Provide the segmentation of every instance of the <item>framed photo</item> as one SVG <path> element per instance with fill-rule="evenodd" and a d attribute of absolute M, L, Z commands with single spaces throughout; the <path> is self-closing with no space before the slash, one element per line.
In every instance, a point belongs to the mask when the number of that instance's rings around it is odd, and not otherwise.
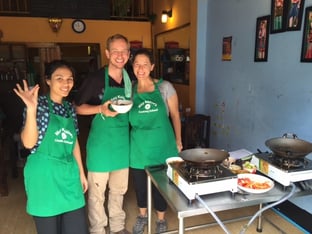
<path fill-rule="evenodd" d="M 287 4 L 287 11 L 286 30 L 289 31 L 296 31 L 301 29 L 301 25 L 303 12 L 304 6 L 304 0 L 285 0 L 283 1 L 288 1 Z"/>
<path fill-rule="evenodd" d="M 268 15 L 269 16 L 265 16 L 257 18 L 256 27 L 255 44 L 255 48 L 254 61 L 257 62 L 262 62 L 267 61 L 268 55 L 269 34 L 270 22 L 270 16 Z"/>
<path fill-rule="evenodd" d="M 222 61 L 231 61 L 232 59 L 232 38 L 231 36 L 229 37 L 223 37 L 222 55 Z"/>
<path fill-rule="evenodd" d="M 287 1 L 290 1 L 288 0 L 271 0 L 271 23 L 270 32 L 273 33 L 284 32 L 286 29 L 286 23 L 287 9 L 288 9 L 287 5 Z"/>
<path fill-rule="evenodd" d="M 312 5 L 311 7 L 307 7 L 305 11 L 305 16 L 303 33 L 302 40 L 301 58 L 301 62 L 312 62 Z"/>

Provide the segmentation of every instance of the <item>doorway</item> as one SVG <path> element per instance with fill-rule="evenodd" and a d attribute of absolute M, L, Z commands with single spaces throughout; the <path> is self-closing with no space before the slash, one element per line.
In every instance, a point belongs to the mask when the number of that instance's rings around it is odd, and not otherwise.
<path fill-rule="evenodd" d="M 81 84 L 86 78 L 89 72 L 94 71 L 101 67 L 100 45 L 95 43 L 27 43 L 28 57 L 28 63 L 29 61 L 28 69 L 30 74 L 34 77 L 35 83 L 39 83 L 42 87 L 42 92 L 46 91 L 44 88 L 45 84 L 44 77 L 44 69 L 45 63 L 49 62 L 55 59 L 61 59 L 65 60 L 71 64 L 74 68 L 76 72 L 75 83 L 72 93 L 75 93 L 79 88 Z"/>

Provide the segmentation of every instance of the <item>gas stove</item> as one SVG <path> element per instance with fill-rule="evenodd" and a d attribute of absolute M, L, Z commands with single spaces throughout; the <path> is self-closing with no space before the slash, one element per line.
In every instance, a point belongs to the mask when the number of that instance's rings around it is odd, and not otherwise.
<path fill-rule="evenodd" d="M 266 175 L 274 180 L 279 183 L 285 186 L 289 186 L 291 182 L 296 182 L 308 180 L 312 179 L 312 161 L 306 158 L 307 157 L 293 159 L 275 155 L 272 153 L 258 153 L 254 154 L 251 160 L 251 163 L 255 164 L 260 172 Z"/>
<path fill-rule="evenodd" d="M 237 192 L 237 175 L 233 174 L 230 170 L 226 168 L 221 165 L 209 165 L 201 164 L 199 167 L 182 161 L 177 161 L 168 163 L 167 174 L 171 182 L 175 184 L 184 195 L 188 198 L 190 202 L 195 199 L 196 194 L 199 195 L 203 195 L 221 192 L 228 191 L 233 193 Z"/>

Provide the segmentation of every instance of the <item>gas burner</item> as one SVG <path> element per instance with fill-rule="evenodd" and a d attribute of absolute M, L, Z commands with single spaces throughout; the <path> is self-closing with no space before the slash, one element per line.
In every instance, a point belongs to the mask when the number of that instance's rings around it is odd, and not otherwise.
<path fill-rule="evenodd" d="M 262 173 L 266 175 L 276 181 L 285 186 L 289 186 L 291 182 L 296 182 L 308 180 L 312 180 L 312 160 L 305 157 L 297 158 L 288 158 L 272 154 L 274 153 L 258 153 L 253 156 L 251 162 L 256 165 L 258 170 Z"/>
<path fill-rule="evenodd" d="M 280 167 L 286 169 L 296 168 L 300 168 L 304 167 L 304 159 L 299 159 L 285 158 L 278 156 L 273 156 L 272 158 L 274 163 Z"/>
<path fill-rule="evenodd" d="M 232 173 L 230 170 L 217 163 L 194 163 L 190 163 L 183 161 L 176 162 L 172 162 L 168 163 L 167 171 L 167 175 L 172 183 L 176 185 L 183 194 L 188 198 L 190 202 L 196 198 L 196 195 L 203 195 L 222 192 L 229 191 L 233 193 L 237 192 L 237 175 Z"/>
<path fill-rule="evenodd" d="M 218 165 L 212 166 L 208 166 L 204 167 L 200 166 L 201 167 L 191 166 L 187 164 L 186 164 L 185 168 L 187 172 L 189 177 L 191 178 L 195 177 L 196 179 L 201 178 L 217 178 L 222 174 L 222 170 Z"/>
<path fill-rule="evenodd" d="M 188 182 L 191 183 L 201 183 L 210 181 L 215 180 L 220 180 L 230 178 L 234 176 L 234 174 L 229 170 L 218 163 L 193 163 L 187 162 L 183 161 L 185 162 L 178 162 L 170 163 L 171 167 L 175 169 L 180 175 L 182 177 Z"/>
<path fill-rule="evenodd" d="M 219 165 L 218 163 L 214 162 L 200 162 L 202 163 L 197 162 L 185 161 L 183 162 L 185 166 L 185 167 L 189 167 L 201 169 L 204 169 L 217 166 L 218 165 Z"/>
<path fill-rule="evenodd" d="M 308 159 L 304 157 L 298 158 L 289 158 L 280 156 L 273 153 L 271 153 L 266 156 L 267 160 L 277 167 L 279 168 L 287 171 L 311 169 L 311 160 Z"/>

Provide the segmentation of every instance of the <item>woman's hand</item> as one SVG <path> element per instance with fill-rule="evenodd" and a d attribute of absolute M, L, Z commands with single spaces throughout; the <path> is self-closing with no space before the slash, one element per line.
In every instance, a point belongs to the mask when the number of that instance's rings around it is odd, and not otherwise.
<path fill-rule="evenodd" d="M 31 108 L 36 109 L 38 104 L 38 96 L 39 86 L 38 84 L 36 85 L 31 89 L 29 89 L 28 85 L 25 79 L 23 82 L 24 89 L 19 85 L 21 84 L 16 84 L 16 88 L 13 89 L 16 94 L 20 97 L 25 104 L 27 108 Z"/>

